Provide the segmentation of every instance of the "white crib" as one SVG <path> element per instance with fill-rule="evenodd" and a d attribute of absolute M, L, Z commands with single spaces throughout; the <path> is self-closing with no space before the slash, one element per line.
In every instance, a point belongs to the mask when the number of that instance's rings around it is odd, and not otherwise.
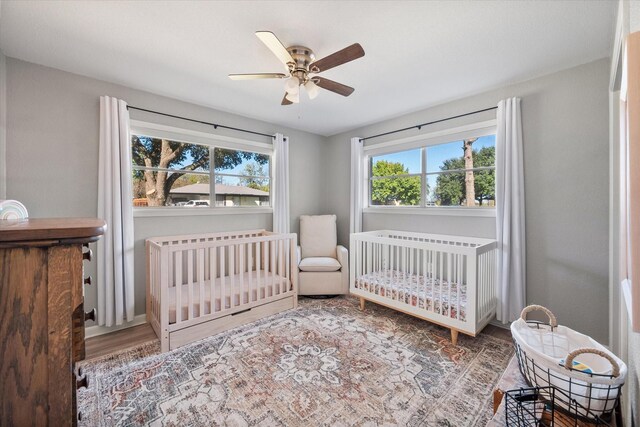
<path fill-rule="evenodd" d="M 155 237 L 146 240 L 147 265 L 146 312 L 147 318 L 161 342 L 161 348 L 163 352 L 218 333 L 297 306 L 297 274 L 296 254 L 297 234 L 277 234 L 261 230 L 243 231 L 181 236 Z"/>
<path fill-rule="evenodd" d="M 497 302 L 496 293 L 496 241 L 487 239 L 384 230 L 350 234 L 350 293 L 360 297 L 360 308 L 364 311 L 365 301 L 371 301 L 435 323 L 450 328 L 453 345 L 457 343 L 458 331 L 475 337 L 495 314 Z"/>

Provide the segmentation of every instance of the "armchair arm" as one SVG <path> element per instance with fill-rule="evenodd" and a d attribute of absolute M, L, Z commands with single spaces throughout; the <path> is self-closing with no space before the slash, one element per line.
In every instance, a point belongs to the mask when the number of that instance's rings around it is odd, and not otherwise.
<path fill-rule="evenodd" d="M 348 271 L 348 268 L 349 264 L 348 263 L 348 251 L 344 246 L 340 245 L 338 245 L 336 249 L 338 262 L 341 264 L 343 271 L 346 267 Z"/>
<path fill-rule="evenodd" d="M 348 251 L 343 245 L 337 245 L 337 259 L 341 266 L 341 284 L 344 295 L 349 293 L 349 268 Z"/>

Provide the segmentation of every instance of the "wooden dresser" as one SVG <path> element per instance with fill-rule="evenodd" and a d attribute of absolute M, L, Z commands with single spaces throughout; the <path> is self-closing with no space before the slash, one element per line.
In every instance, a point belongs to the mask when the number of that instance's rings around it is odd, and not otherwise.
<path fill-rule="evenodd" d="M 87 243 L 95 241 L 105 232 L 105 221 L 93 218 L 59 218 L 55 219 L 0 220 L 0 426 L 68 426 L 77 424 L 76 389 L 86 385 L 87 378 L 76 375 L 75 362 L 84 358 L 84 320 L 95 317 L 95 310 L 85 314 L 83 303 L 83 283 L 90 284 L 90 278 L 83 278 L 83 261 L 92 259 Z"/>

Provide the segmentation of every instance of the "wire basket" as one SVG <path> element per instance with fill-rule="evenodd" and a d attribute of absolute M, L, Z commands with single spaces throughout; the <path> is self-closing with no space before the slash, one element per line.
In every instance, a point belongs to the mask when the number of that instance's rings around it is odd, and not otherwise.
<path fill-rule="evenodd" d="M 619 407 L 622 387 L 626 376 L 626 364 L 591 338 L 563 326 L 558 326 L 555 317 L 548 309 L 538 306 L 532 306 L 525 308 L 520 319 L 513 323 L 511 329 L 514 340 L 515 352 L 521 372 L 529 386 L 542 388 L 555 387 L 555 397 L 547 396 L 547 401 L 551 401 L 558 408 L 574 413 L 583 420 L 593 420 L 597 417 L 607 418 Z M 543 310 L 549 317 L 549 324 L 525 320 L 526 313 L 533 310 Z M 588 364 L 574 360 L 578 356 Z"/>
<path fill-rule="evenodd" d="M 561 391 L 551 386 L 510 390 L 505 393 L 505 408 L 506 426 L 512 426 L 525 427 L 529 426 L 536 427 L 580 427 L 603 426 L 613 426 L 597 415 L 590 412 L 574 401 L 566 408 L 557 405 L 557 399 L 571 400 Z M 583 416 L 585 412 L 590 415 L 586 422 Z"/>

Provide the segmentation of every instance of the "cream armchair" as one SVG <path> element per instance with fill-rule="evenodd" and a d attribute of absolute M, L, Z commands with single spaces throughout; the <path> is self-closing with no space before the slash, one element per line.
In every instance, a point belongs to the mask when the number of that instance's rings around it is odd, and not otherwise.
<path fill-rule="evenodd" d="M 336 215 L 302 215 L 300 219 L 300 245 L 298 249 L 299 295 L 328 295 L 349 294 L 348 250 L 337 243 Z"/>

